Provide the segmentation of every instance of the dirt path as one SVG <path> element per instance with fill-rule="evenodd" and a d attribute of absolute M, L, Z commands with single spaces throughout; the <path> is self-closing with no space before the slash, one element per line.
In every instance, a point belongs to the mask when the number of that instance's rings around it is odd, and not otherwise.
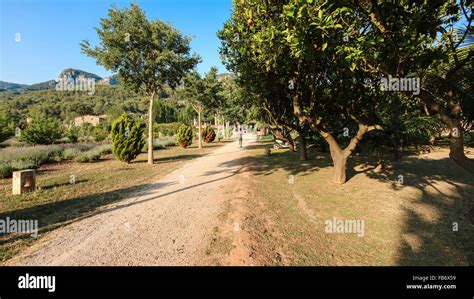
<path fill-rule="evenodd" d="M 54 231 L 30 247 L 8 262 L 9 265 L 188 265 L 207 264 L 206 248 L 210 245 L 214 229 L 221 225 L 218 215 L 225 210 L 233 196 L 231 188 L 235 188 L 238 177 L 242 175 L 244 166 L 231 162 L 245 156 L 245 150 L 239 149 L 236 142 L 232 142 L 205 156 L 192 160 L 134 196 L 106 208 L 101 212 L 95 215 Z"/>

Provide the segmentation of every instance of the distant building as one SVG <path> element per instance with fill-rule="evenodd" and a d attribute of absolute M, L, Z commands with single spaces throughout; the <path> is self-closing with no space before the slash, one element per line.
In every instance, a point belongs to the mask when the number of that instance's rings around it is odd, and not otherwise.
<path fill-rule="evenodd" d="M 75 117 L 74 121 L 74 125 L 76 126 L 80 126 L 85 123 L 88 123 L 92 125 L 92 126 L 96 126 L 104 122 L 106 118 L 106 115 L 94 116 L 96 115 L 85 115 L 83 116 Z"/>

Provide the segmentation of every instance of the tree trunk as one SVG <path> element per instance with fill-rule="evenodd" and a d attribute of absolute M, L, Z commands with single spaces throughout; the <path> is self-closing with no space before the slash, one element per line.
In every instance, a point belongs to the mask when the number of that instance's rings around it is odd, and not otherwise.
<path fill-rule="evenodd" d="M 346 182 L 346 166 L 347 160 L 355 149 L 366 133 L 372 130 L 378 130 L 383 129 L 378 125 L 370 126 L 359 123 L 359 128 L 355 136 L 351 140 L 349 144 L 346 148 L 342 149 L 338 144 L 336 140 L 331 134 L 318 129 L 319 134 L 328 142 L 332 159 L 334 166 L 333 182 L 335 183 L 342 184 Z"/>
<path fill-rule="evenodd" d="M 201 112 L 198 112 L 198 132 L 199 144 L 199 148 L 202 148 L 202 144 L 201 129 Z"/>
<path fill-rule="evenodd" d="M 302 132 L 299 133 L 300 152 L 300 160 L 305 161 L 308 159 L 307 154 L 307 148 L 305 134 Z"/>
<path fill-rule="evenodd" d="M 455 119 L 451 118 L 449 113 L 441 106 L 436 102 L 434 96 L 428 92 L 424 90 L 422 90 L 419 97 L 423 102 L 436 112 L 437 112 L 441 119 L 448 127 L 451 131 L 450 146 L 450 152 L 449 156 L 454 162 L 469 172 L 474 173 L 474 160 L 467 158 L 464 153 L 464 141 L 463 130 L 459 119 Z"/>
<path fill-rule="evenodd" d="M 466 157 L 464 151 L 464 142 L 463 130 L 459 120 L 452 120 L 453 126 L 451 130 L 450 145 L 450 151 L 449 155 L 451 159 L 457 163 L 458 165 L 474 174 L 474 161 Z"/>
<path fill-rule="evenodd" d="M 155 93 L 152 93 L 150 100 L 149 109 L 148 129 L 148 164 L 154 164 L 153 145 L 153 125 L 154 121 L 153 117 L 153 113 L 154 99 Z"/>
<path fill-rule="evenodd" d="M 288 145 L 291 152 L 295 152 L 296 151 L 294 141 L 290 139 L 288 139 Z"/>
<path fill-rule="evenodd" d="M 344 184 L 346 181 L 346 170 L 347 158 L 342 151 L 339 153 L 335 153 L 333 157 L 334 169 L 333 178 L 333 182 L 339 184 Z"/>
<path fill-rule="evenodd" d="M 322 137 L 328 142 L 331 156 L 333 163 L 334 167 L 333 176 L 333 182 L 339 184 L 344 184 L 346 180 L 346 164 L 348 156 L 340 147 L 337 142 L 331 134 L 325 132 L 319 131 Z"/>
<path fill-rule="evenodd" d="M 288 143 L 289 148 L 291 152 L 295 152 L 295 144 L 290 134 L 284 132 L 282 128 L 277 127 L 275 128 L 271 128 L 271 132 L 273 136 L 277 139 L 283 140 L 284 141 Z"/>

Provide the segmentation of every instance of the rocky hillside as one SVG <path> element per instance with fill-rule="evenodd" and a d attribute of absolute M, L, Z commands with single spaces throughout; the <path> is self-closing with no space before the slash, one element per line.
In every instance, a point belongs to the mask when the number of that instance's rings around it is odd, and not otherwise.
<path fill-rule="evenodd" d="M 118 85 L 118 81 L 116 76 L 105 77 L 103 78 L 95 74 L 84 71 L 79 69 L 67 68 L 60 72 L 57 78 L 43 82 L 33 84 L 29 85 L 0 81 L 0 93 L 13 94 L 21 94 L 25 92 L 36 90 L 41 90 L 54 89 L 56 85 L 56 81 L 60 78 L 71 78 L 75 80 L 83 78 L 86 79 L 90 78 L 94 79 L 97 85 Z"/>

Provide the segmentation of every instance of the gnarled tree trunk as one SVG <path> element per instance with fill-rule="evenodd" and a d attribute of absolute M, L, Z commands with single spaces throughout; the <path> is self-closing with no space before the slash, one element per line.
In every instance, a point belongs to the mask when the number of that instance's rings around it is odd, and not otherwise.
<path fill-rule="evenodd" d="M 294 141 L 290 135 L 285 133 L 282 129 L 278 127 L 273 127 L 275 128 L 271 128 L 271 132 L 274 137 L 278 139 L 280 139 L 287 142 L 290 150 L 291 152 L 295 152 L 295 145 Z"/>
<path fill-rule="evenodd" d="M 438 113 L 441 119 L 448 127 L 451 131 L 450 144 L 450 152 L 449 156 L 454 162 L 469 172 L 474 173 L 474 160 L 470 159 L 465 156 L 464 149 L 464 140 L 463 129 L 460 120 L 452 118 L 448 112 L 441 106 L 435 101 L 435 96 L 427 91 L 426 90 L 422 90 L 419 96 L 420 99 L 433 110 Z"/>
<path fill-rule="evenodd" d="M 359 128 L 355 136 L 351 140 L 349 144 L 346 148 L 342 149 L 339 145 L 334 137 L 329 133 L 317 128 L 317 132 L 328 142 L 331 156 L 334 166 L 333 178 L 333 182 L 338 184 L 342 184 L 346 182 L 346 167 L 347 161 L 350 156 L 364 136 L 368 132 L 374 130 L 382 130 L 381 126 L 370 126 L 359 123 Z"/>

